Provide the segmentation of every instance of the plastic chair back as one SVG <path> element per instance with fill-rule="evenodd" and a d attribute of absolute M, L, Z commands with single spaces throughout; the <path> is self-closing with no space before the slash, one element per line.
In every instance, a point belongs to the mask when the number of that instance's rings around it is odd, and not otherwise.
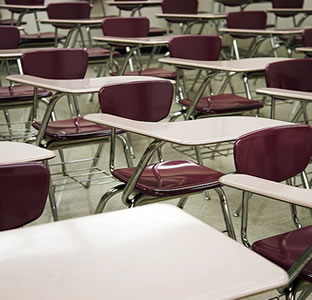
<path fill-rule="evenodd" d="M 8 26 L 2 25 L 4 26 L 0 26 L 0 49 L 14 49 L 18 48 L 19 41 L 20 35 L 19 30 L 17 27 L 13 26 Z"/>
<path fill-rule="evenodd" d="M 312 28 L 308 28 L 310 29 L 305 29 L 302 35 L 303 46 L 304 45 L 306 47 L 312 47 Z"/>
<path fill-rule="evenodd" d="M 312 59 L 297 59 L 295 60 L 283 61 L 270 64 L 266 67 L 265 72 L 266 83 L 268 87 L 295 90 L 308 92 L 312 91 L 312 87 L 310 77 L 311 72 L 312 68 Z"/>
<path fill-rule="evenodd" d="M 272 7 L 275 8 L 303 8 L 304 2 L 304 0 L 272 0 Z M 288 17 L 296 15 L 296 13 L 287 12 L 283 13 L 285 12 L 281 13 L 274 13 L 276 16 L 281 17 Z"/>
<path fill-rule="evenodd" d="M 102 28 L 103 34 L 108 36 L 123 37 L 147 37 L 149 33 L 149 29 L 150 23 L 148 17 L 114 17 L 110 18 L 105 18 L 102 23 Z"/>
<path fill-rule="evenodd" d="M 5 4 L 16 5 L 29 5 L 33 6 L 36 5 L 44 5 L 44 0 L 4 0 Z"/>
<path fill-rule="evenodd" d="M 116 84 L 104 87 L 99 92 L 99 99 L 102 112 L 134 120 L 150 122 L 156 122 L 161 120 L 168 116 L 171 107 L 174 91 L 172 83 L 168 81 L 162 81 L 153 80 L 149 81 L 144 81 L 140 82 Z"/>
<path fill-rule="evenodd" d="M 219 58 L 222 46 L 222 41 L 220 37 L 215 35 L 186 35 L 184 36 L 176 37 L 170 40 L 169 45 L 169 51 L 171 57 L 188 59 L 197 60 L 206 60 L 211 61 L 218 60 Z"/>
<path fill-rule="evenodd" d="M 48 4 L 47 8 L 47 12 L 49 19 L 89 19 L 90 17 L 91 9 L 91 5 L 87 2 L 60 2 L 58 3 L 52 3 Z M 73 26 L 55 25 L 54 24 L 55 27 L 67 29 L 65 28 L 70 28 Z"/>
<path fill-rule="evenodd" d="M 197 14 L 198 8 L 198 0 L 183 0 L 185 1 L 177 0 L 163 0 L 162 3 L 162 12 L 164 13 L 168 13 L 187 14 Z"/>
<path fill-rule="evenodd" d="M 22 56 L 21 60 L 23 69 L 25 75 L 29 75 L 34 76 L 51 79 L 83 79 L 87 70 L 88 60 L 88 54 L 86 50 L 80 49 L 59 49 L 51 49 L 25 52 Z"/>
<path fill-rule="evenodd" d="M 251 175 L 273 181 L 280 182 L 292 177 L 303 171 L 309 163 L 312 155 L 312 128 L 307 125 L 298 125 L 282 126 L 259 130 L 245 135 L 236 140 L 234 147 L 234 156 L 236 171 L 239 173 Z"/>
<path fill-rule="evenodd" d="M 27 163 L 4 165 L 0 166 L 0 183 L 1 187 L 0 208 L 0 231 L 20 227 L 38 218 L 42 213 L 44 209 L 48 193 L 50 178 L 50 174 L 48 168 L 43 163 L 37 162 L 31 162 Z"/>
<path fill-rule="evenodd" d="M 237 12 L 232 12 L 228 13 L 227 18 L 227 27 L 229 28 L 244 29 L 265 29 L 266 27 L 267 16 L 266 12 L 262 11 L 241 11 Z"/>

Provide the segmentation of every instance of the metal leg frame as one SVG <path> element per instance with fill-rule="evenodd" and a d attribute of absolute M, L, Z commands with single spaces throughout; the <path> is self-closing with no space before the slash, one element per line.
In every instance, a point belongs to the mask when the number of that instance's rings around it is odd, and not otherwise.
<path fill-rule="evenodd" d="M 291 213 L 292 219 L 294 223 L 297 228 L 302 228 L 302 226 L 298 218 L 297 213 L 297 209 L 295 205 L 294 204 L 290 204 Z M 286 180 L 286 182 L 288 185 L 292 185 L 292 183 L 291 179 L 287 179 L 289 180 Z"/>
<path fill-rule="evenodd" d="M 248 240 L 247 234 L 248 218 L 248 205 L 249 199 L 250 197 L 248 192 L 244 191 L 243 190 L 242 208 L 241 230 L 241 238 L 243 245 L 250 249 L 251 245 Z"/>

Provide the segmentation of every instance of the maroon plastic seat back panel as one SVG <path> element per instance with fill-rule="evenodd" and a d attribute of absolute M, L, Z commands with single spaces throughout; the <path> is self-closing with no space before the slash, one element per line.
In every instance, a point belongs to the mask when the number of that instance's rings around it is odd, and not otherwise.
<path fill-rule="evenodd" d="M 102 28 L 103 34 L 108 36 L 125 37 L 147 37 L 149 32 L 149 25 L 150 23 L 148 18 L 144 17 L 112 17 L 110 18 L 105 18 L 102 23 Z"/>
<path fill-rule="evenodd" d="M 223 1 L 225 2 L 220 2 L 225 6 L 234 7 L 243 5 L 247 3 L 247 1 L 241 1 L 233 3 L 234 2 L 229 2 Z"/>
<path fill-rule="evenodd" d="M 0 207 L 0 230 L 4 230 L 16 228 L 24 225 L 38 218 L 42 213 L 46 202 L 50 178 L 50 174 L 48 168 L 43 164 L 39 162 L 32 162 L 30 163 L 16 164 L 0 166 L 0 184 L 1 188 Z"/>
<path fill-rule="evenodd" d="M 310 245 L 312 241 L 312 226 L 306 226 L 306 227 L 282 234 L 264 239 L 256 242 L 252 245 L 252 249 L 256 252 L 261 255 L 283 268 L 287 271 L 299 258 L 299 257 Z M 312 261 L 309 262 L 300 274 L 300 278 L 307 281 L 312 282 Z"/>
<path fill-rule="evenodd" d="M 307 125 L 301 125 L 280 126 L 256 131 L 245 135 L 236 140 L 234 147 L 234 156 L 236 171 L 239 173 L 251 175 L 273 181 L 280 182 L 296 175 L 304 170 L 309 163 L 312 153 L 312 128 Z"/>
<path fill-rule="evenodd" d="M 87 2 L 61 2 L 59 3 L 52 3 L 48 4 L 47 8 L 47 12 L 49 19 L 86 19 L 90 18 L 91 9 L 91 5 Z M 57 25 L 53 25 L 56 27 L 63 28 L 71 28 L 72 26 Z"/>
<path fill-rule="evenodd" d="M 218 60 L 219 58 L 222 46 L 222 41 L 219 36 L 209 35 L 188 35 L 173 38 L 169 43 L 169 51 L 171 57 L 188 59 L 197 60 L 210 60 L 208 61 Z"/>
<path fill-rule="evenodd" d="M 19 41 L 20 37 L 19 29 L 17 27 L 13 26 L 7 26 L 3 25 L 1 26 L 0 27 L 0 49 L 14 49 L 18 48 Z"/>
<path fill-rule="evenodd" d="M 266 28 L 267 16 L 266 12 L 264 11 L 241 11 L 237 12 L 232 12 L 228 13 L 227 18 L 227 28 L 244 29 L 257 29 L 261 30 Z M 251 36 L 232 34 L 233 37 L 245 39 L 243 38 L 249 38 L 253 36 Z"/>
<path fill-rule="evenodd" d="M 102 111 L 102 112 L 118 116 L 140 121 L 156 122 L 162 120 L 169 114 L 173 96 L 173 85 L 168 81 L 144 81 L 140 82 L 123 84 L 117 84 L 105 87 L 102 88 L 99 92 L 99 99 Z"/>
<path fill-rule="evenodd" d="M 139 5 L 136 6 L 132 5 L 117 5 L 117 9 L 118 7 L 121 11 L 122 10 L 130 11 L 138 7 Z M 134 1 L 132 0 L 115 0 L 116 2 L 121 1 Z M 140 0 L 143 1 L 148 1 L 146 0 Z"/>
<path fill-rule="evenodd" d="M 311 80 L 312 60 L 310 59 L 297 59 L 295 60 L 283 61 L 270 64 L 266 67 L 265 72 L 266 83 L 268 87 L 294 90 L 311 92 L 312 90 Z"/>
<path fill-rule="evenodd" d="M 198 10 L 198 0 L 186 0 L 180 1 L 182 0 L 163 0 L 162 3 L 162 12 L 165 13 L 184 14 L 196 14 Z"/>
<path fill-rule="evenodd" d="M 275 8 L 303 8 L 304 2 L 304 0 L 272 0 L 272 7 Z M 296 15 L 296 13 L 286 12 L 288 13 L 275 13 L 276 16 L 283 17 L 288 17 Z"/>
<path fill-rule="evenodd" d="M 312 30 L 311 28 L 309 29 L 305 29 L 302 36 L 303 45 L 306 47 L 312 47 Z"/>
<path fill-rule="evenodd" d="M 48 50 L 33 51 L 25 52 L 22 56 L 22 65 L 24 74 L 34 76 L 51 79 L 79 79 L 84 78 L 87 69 L 88 61 L 88 54 L 86 50 L 80 49 L 50 49 Z"/>

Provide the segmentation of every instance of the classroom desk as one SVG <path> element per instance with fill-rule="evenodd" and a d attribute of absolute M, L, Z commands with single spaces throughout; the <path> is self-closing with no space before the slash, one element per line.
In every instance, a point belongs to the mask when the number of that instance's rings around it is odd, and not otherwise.
<path fill-rule="evenodd" d="M 291 42 L 293 36 L 302 34 L 304 30 L 303 28 L 276 29 L 248 29 L 228 28 L 219 28 L 219 32 L 228 34 L 233 35 L 243 35 L 255 37 L 258 39 L 253 46 L 250 55 L 251 58 L 256 54 L 261 44 L 266 40 L 270 40 L 272 49 L 275 56 L 277 56 L 275 43 L 273 39 L 275 37 L 285 37 L 289 39 L 285 41 L 285 46 L 287 50 Z M 238 48 L 236 51 L 238 52 Z"/>
<path fill-rule="evenodd" d="M 105 36 L 99 37 L 93 37 L 92 39 L 99 42 L 104 42 L 108 44 L 113 45 L 115 46 L 119 44 L 123 46 L 123 47 L 127 46 L 131 48 L 130 49 L 127 53 L 127 55 L 120 70 L 119 75 L 123 75 L 125 72 L 129 61 L 134 52 L 143 47 L 155 47 L 164 46 L 168 45 L 168 42 L 175 36 L 171 36 L 167 35 L 169 36 L 158 36 L 138 38 L 126 37 Z"/>
<path fill-rule="evenodd" d="M 187 26 L 183 33 L 185 34 L 189 33 L 189 32 L 191 28 L 194 24 L 203 24 L 203 25 L 209 22 L 212 22 L 215 26 L 218 33 L 218 25 L 215 21 L 226 19 L 226 14 L 205 13 L 191 14 L 178 14 L 158 13 L 160 14 L 155 14 L 156 17 L 164 19 L 173 19 L 177 21 L 180 20 L 187 21 Z M 201 28 L 200 33 L 202 30 Z"/>
<path fill-rule="evenodd" d="M 4 9 L 13 10 L 19 13 L 19 14 L 18 18 L 16 22 L 16 26 L 20 26 L 22 23 L 22 19 L 26 14 L 39 12 L 41 11 L 45 11 L 47 6 L 45 5 L 18 5 L 4 4 L 0 4 L 0 9 Z"/>
<path fill-rule="evenodd" d="M 55 157 L 55 153 L 49 150 L 38 147 L 30 144 L 17 142 L 12 142 L 0 141 L 0 165 L 5 165 L 10 164 L 27 162 L 36 161 L 40 161 L 48 159 Z"/>
<path fill-rule="evenodd" d="M 3 298 L 12 300 L 25 299 L 39 300 L 65 299 L 70 300 L 101 299 L 120 300 L 125 299 L 148 300 L 170 299 L 174 300 L 209 299 L 235 299 L 277 288 L 287 284 L 288 277 L 285 271 L 204 223 L 173 206 L 161 204 L 155 204 L 141 207 L 24 228 L 0 233 L 1 253 L 0 257 L 1 275 L 1 294 Z"/>
<path fill-rule="evenodd" d="M 69 31 L 66 37 L 65 43 L 64 44 L 64 48 L 70 47 L 69 46 L 69 44 L 74 33 L 74 32 L 78 32 L 80 36 L 83 48 L 87 48 L 84 40 L 84 36 L 82 31 L 82 27 L 86 27 L 87 29 L 91 27 L 99 27 L 101 24 L 103 20 L 102 18 L 91 18 L 89 19 L 41 19 L 37 20 L 42 24 L 47 24 L 55 26 L 59 25 L 68 26 Z M 92 46 L 92 41 L 90 33 L 90 30 L 87 30 L 90 47 Z"/>
<path fill-rule="evenodd" d="M 295 25 L 296 27 L 300 27 L 305 20 L 310 16 L 312 15 L 312 8 L 271 8 L 266 10 L 268 11 L 266 12 L 272 13 L 276 13 L 281 14 L 286 13 L 293 13 L 296 15 L 303 14 L 303 15 L 299 21 Z"/>
<path fill-rule="evenodd" d="M 303 113 L 306 121 L 307 123 L 308 118 L 306 114 L 306 112 L 305 105 L 312 102 L 312 92 L 307 92 L 292 90 L 285 89 L 269 88 L 260 88 L 255 90 L 259 94 L 272 97 L 271 98 L 271 116 L 270 114 L 271 119 L 274 119 L 276 110 L 275 109 L 275 100 L 293 100 L 300 101 L 301 108 L 299 109 L 293 119 L 295 123 L 302 112 Z"/>
<path fill-rule="evenodd" d="M 159 59 L 159 62 L 167 64 L 174 66 L 178 68 L 184 68 L 206 70 L 211 71 L 215 73 L 221 72 L 232 73 L 231 77 L 238 73 L 242 74 L 247 97 L 251 100 L 251 94 L 248 82 L 248 78 L 250 74 L 254 73 L 263 72 L 268 64 L 280 61 L 290 59 L 288 58 L 265 57 L 257 58 L 251 58 L 236 60 L 212 61 L 202 61 L 168 57 Z M 188 116 L 192 113 L 195 108 L 197 102 L 202 95 L 207 85 L 211 79 L 211 76 L 207 76 L 203 81 L 194 98 L 193 102 L 188 111 Z M 226 87 L 227 81 L 226 80 L 220 90 L 219 94 L 223 93 Z M 230 78 L 228 75 L 228 79 Z"/>
<path fill-rule="evenodd" d="M 134 16 L 135 13 L 141 9 L 146 7 L 150 7 L 161 6 L 162 1 L 152 1 L 148 0 L 150 1 L 108 1 L 104 3 L 111 6 L 120 6 L 133 7 L 130 16 Z"/>
<path fill-rule="evenodd" d="M 36 145 L 39 146 L 41 142 L 44 137 L 45 129 L 51 117 L 51 115 L 58 100 L 65 94 L 69 94 L 74 95 L 96 93 L 104 86 L 124 82 L 131 82 L 148 80 L 165 80 L 152 77 L 144 76 L 119 76 L 105 77 L 91 78 L 79 79 L 63 80 L 47 79 L 33 76 L 25 75 L 11 75 L 6 78 L 11 81 L 32 86 L 36 89 L 42 88 L 56 92 L 50 99 L 45 112 L 36 140 Z M 37 99 L 34 99 L 34 116 L 36 116 Z"/>

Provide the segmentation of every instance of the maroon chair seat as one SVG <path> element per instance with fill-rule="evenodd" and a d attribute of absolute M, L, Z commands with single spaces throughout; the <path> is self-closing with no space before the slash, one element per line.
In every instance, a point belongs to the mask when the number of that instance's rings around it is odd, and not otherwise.
<path fill-rule="evenodd" d="M 6 102 L 9 106 L 10 101 L 14 102 L 19 101 L 23 102 L 28 100 L 33 101 L 34 93 L 33 87 L 25 85 L 13 85 L 15 86 L 1 87 L 0 88 L 0 104 L 4 103 Z M 38 97 L 41 98 L 45 97 L 49 97 L 53 94 L 51 92 L 43 89 L 38 89 Z"/>
<path fill-rule="evenodd" d="M 38 32 L 40 33 L 28 34 L 24 34 L 20 36 L 20 44 L 31 43 L 49 43 L 53 44 L 55 40 L 55 33 L 53 32 Z M 62 34 L 58 34 L 57 37 L 58 40 L 62 40 L 66 38 L 66 36 Z"/>
<path fill-rule="evenodd" d="M 252 246 L 252 250 L 263 256 L 284 269 L 287 270 L 297 261 L 300 256 L 310 245 L 312 241 L 312 226 L 308 226 L 296 230 L 271 237 L 255 242 Z M 298 277 L 309 282 L 312 282 L 312 260 L 302 271 Z"/>
<path fill-rule="evenodd" d="M 168 197 L 202 191 L 213 188 L 220 187 L 221 185 L 218 180 L 223 174 L 207 167 L 196 164 L 194 162 L 182 160 L 174 160 L 153 164 L 146 166 L 141 176 L 136 184 L 136 190 L 147 195 L 155 197 Z M 135 168 L 116 169 L 112 174 L 115 177 L 121 181 L 127 183 L 130 179 L 135 169 Z"/>
<path fill-rule="evenodd" d="M 92 122 L 90 122 L 82 118 L 73 119 L 54 121 L 50 121 L 46 127 L 45 136 L 52 139 L 66 141 L 66 140 L 83 139 L 102 137 L 109 137 L 111 134 L 111 128 L 102 125 L 98 125 Z M 33 122 L 33 127 L 38 130 L 41 126 L 41 122 Z"/>
<path fill-rule="evenodd" d="M 13 26 L 17 26 L 17 20 L 15 19 L 11 20 L 13 19 L 0 19 L 0 25 L 4 25 L 8 26 L 12 25 Z M 20 25 L 20 26 L 25 25 L 28 23 L 24 21 L 22 21 Z"/>
<path fill-rule="evenodd" d="M 89 62 L 95 60 L 104 59 L 108 59 L 110 56 L 110 51 L 106 49 L 100 48 L 90 48 L 86 49 L 88 53 L 88 58 Z M 113 54 L 113 56 L 117 56 L 121 54 L 117 51 L 114 51 Z"/>
<path fill-rule="evenodd" d="M 200 98 L 200 99 L 195 108 L 195 110 L 201 113 L 206 114 L 219 114 L 234 113 L 238 111 L 240 112 L 263 108 L 263 104 L 260 102 L 255 100 L 251 100 L 237 95 L 231 94 L 223 94 L 221 95 L 209 96 Z M 192 99 L 180 99 L 179 102 L 181 105 L 188 107 L 192 104 Z"/>
<path fill-rule="evenodd" d="M 130 72 L 126 72 L 122 75 L 131 76 L 151 76 L 160 78 L 176 80 L 176 72 L 167 70 L 160 68 L 150 68 L 152 69 L 141 70 Z M 118 76 L 119 75 L 118 72 L 111 72 L 110 75 L 114 76 Z"/>
<path fill-rule="evenodd" d="M 157 27 L 150 27 L 148 36 L 158 36 L 167 34 L 167 30 L 163 28 Z"/>
<path fill-rule="evenodd" d="M 48 193 L 50 178 L 50 174 L 47 166 L 40 162 L 28 162 L 30 163 L 25 163 L 5 165 L 0 166 L 0 187 L 1 191 L 0 204 L 0 231 L 21 227 L 28 223 L 29 223 L 38 218 L 42 213 L 44 209 Z"/>

